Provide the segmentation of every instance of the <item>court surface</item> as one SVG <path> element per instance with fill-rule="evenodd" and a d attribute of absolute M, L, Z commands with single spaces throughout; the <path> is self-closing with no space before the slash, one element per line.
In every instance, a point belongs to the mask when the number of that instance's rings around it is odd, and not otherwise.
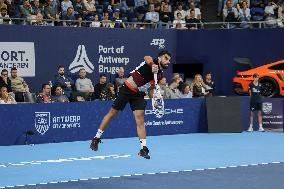
<path fill-rule="evenodd" d="M 17 146 L 0 146 L 0 188 L 16 188 L 47 189 L 51 188 L 66 189 L 80 188 L 84 189 L 105 188 L 128 189 L 133 188 L 137 189 L 154 188 L 176 189 L 181 188 L 247 188 L 284 188 L 283 178 L 284 174 L 284 133 L 258 132 L 251 133 L 227 134 L 189 134 L 147 137 L 147 143 L 150 150 L 151 159 L 147 160 L 138 156 L 139 142 L 137 138 L 105 139 L 96 153 L 89 149 L 89 141 L 72 142 L 64 143 Z"/>

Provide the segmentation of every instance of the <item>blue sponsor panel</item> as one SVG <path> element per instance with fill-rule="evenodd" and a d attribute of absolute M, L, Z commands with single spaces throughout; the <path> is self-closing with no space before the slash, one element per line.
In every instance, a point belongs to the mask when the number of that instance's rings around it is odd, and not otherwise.
<path fill-rule="evenodd" d="M 263 98 L 262 109 L 263 123 L 263 127 L 268 130 L 276 130 L 283 129 L 283 109 L 282 102 L 283 104 L 283 99 L 279 98 Z M 249 126 L 250 122 L 249 117 L 250 119 L 250 108 L 249 110 L 250 104 L 250 97 L 241 97 L 242 118 L 243 125 L 243 129 L 246 130 Z M 254 130 L 258 130 L 258 119 L 257 114 L 255 111 L 254 118 Z"/>
<path fill-rule="evenodd" d="M 105 102 L 93 101 L 95 102 L 71 103 L 34 104 L 1 105 L 0 114 L 1 114 L 0 121 L 1 122 L 0 129 L 1 132 L 0 145 L 9 145 L 31 143 L 37 144 L 40 143 L 65 142 L 91 139 L 96 133 L 100 122 L 111 106 L 112 102 Z M 145 114 L 145 122 L 148 135 L 164 135 L 203 132 L 207 131 L 204 99 L 184 99 L 180 100 L 167 100 L 165 103 L 165 115 L 159 119 L 155 117 L 151 109 L 151 104 L 149 101 Z M 136 126 L 131 109 L 127 106 L 124 111 L 119 114 L 110 124 L 103 136 L 105 138 L 120 138 L 137 136 L 136 131 Z M 31 136 L 26 134 L 27 131 L 31 131 L 35 134 Z"/>
<path fill-rule="evenodd" d="M 173 55 L 172 62 L 174 63 L 175 58 L 176 34 L 174 31 L 166 30 L 117 30 L 86 28 L 49 27 L 19 26 L 7 26 L 1 25 L 0 36 L 0 41 L 4 44 L 0 47 L 0 68 L 10 68 L 17 64 L 27 63 L 32 66 L 35 63 L 35 78 L 31 71 L 30 75 L 27 74 L 23 75 L 31 78 L 26 78 L 32 91 L 38 92 L 42 84 L 53 80 L 57 70 L 58 65 L 63 65 L 65 68 L 66 75 L 71 75 L 74 80 L 78 77 L 78 72 L 80 68 L 85 68 L 90 79 L 97 84 L 100 73 L 106 73 L 111 80 L 114 79 L 117 69 L 122 66 L 125 70 L 125 74 L 127 74 L 141 63 L 145 55 L 156 56 L 158 52 L 165 49 L 171 51 Z M 24 60 L 12 58 L 8 59 L 7 57 L 11 51 L 16 52 L 20 51 L 23 53 L 17 56 L 22 57 Z M 18 67 L 22 73 L 28 72 L 29 68 L 22 68 Z M 168 78 L 172 72 L 172 67 L 169 67 Z M 33 45 L 32 48 L 28 48 L 27 44 Z M 4 51 L 3 59 L 1 56 Z M 16 46 L 13 42 L 17 42 Z"/>

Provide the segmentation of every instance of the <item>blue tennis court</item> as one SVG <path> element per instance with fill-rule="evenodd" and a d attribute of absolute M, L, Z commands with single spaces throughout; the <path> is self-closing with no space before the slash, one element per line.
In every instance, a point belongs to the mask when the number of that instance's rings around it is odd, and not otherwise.
<path fill-rule="evenodd" d="M 147 160 L 138 156 L 139 144 L 138 138 L 104 139 L 98 152 L 94 152 L 89 149 L 89 141 L 63 143 L 0 147 L 0 188 L 58 188 L 62 189 L 73 188 L 158 188 L 269 188 L 283 188 L 281 180 L 284 174 L 284 147 L 283 149 L 284 139 L 283 133 L 261 132 L 226 134 L 196 134 L 174 135 L 148 137 L 147 141 L 150 151 L 151 159 Z"/>

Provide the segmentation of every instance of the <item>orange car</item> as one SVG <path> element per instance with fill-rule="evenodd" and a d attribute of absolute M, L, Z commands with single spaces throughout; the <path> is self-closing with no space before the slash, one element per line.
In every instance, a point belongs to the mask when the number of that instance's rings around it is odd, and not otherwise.
<path fill-rule="evenodd" d="M 262 95 L 266 97 L 274 97 L 280 95 L 284 95 L 284 60 L 280 60 L 282 61 L 279 61 L 268 64 L 242 72 L 238 72 L 236 76 L 233 78 L 233 82 L 234 90 L 237 94 L 248 94 L 248 89 L 249 85 L 253 80 L 253 74 L 255 73 L 259 74 L 259 81 L 262 85 Z"/>

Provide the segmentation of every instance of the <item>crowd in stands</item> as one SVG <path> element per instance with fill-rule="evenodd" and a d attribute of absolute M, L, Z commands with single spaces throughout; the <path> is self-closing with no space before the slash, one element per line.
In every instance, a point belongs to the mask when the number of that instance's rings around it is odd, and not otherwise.
<path fill-rule="evenodd" d="M 188 24 L 201 22 L 200 0 L 186 0 L 182 1 L 158 0 L 71 0 L 0 0 L 0 24 L 29 24 L 41 26 L 53 25 L 70 26 L 75 26 L 79 27 L 83 26 L 90 27 L 119 28 L 133 27 L 136 28 L 144 28 L 148 26 L 148 24 L 154 24 L 155 27 L 163 27 L 168 28 L 170 24 L 174 23 L 174 28 L 184 28 L 183 22 Z M 142 24 L 126 24 L 130 22 L 139 22 Z M 17 18 L 12 20 L 8 18 Z"/>
<path fill-rule="evenodd" d="M 71 0 L 0 0 L 0 24 L 29 24 L 41 26 L 53 25 L 83 27 L 124 28 L 157 28 L 196 29 L 202 27 L 201 20 L 202 19 L 201 10 L 202 0 Z M 218 10 L 218 14 L 225 22 L 242 22 L 241 27 L 245 28 L 251 26 L 245 23 L 251 21 L 267 21 L 267 26 L 272 27 L 283 27 L 284 5 L 283 0 L 219 0 Z M 234 24 L 229 27 L 236 27 Z M 132 23 L 141 23 L 139 24 L 130 24 Z"/>
<path fill-rule="evenodd" d="M 7 69 L 3 69 L 1 72 L 0 83 L 0 104 L 15 104 L 21 102 L 46 103 L 59 102 L 75 102 L 99 100 L 103 101 L 114 100 L 120 88 L 126 79 L 123 67 L 118 70 L 114 81 L 110 82 L 105 74 L 100 74 L 99 82 L 94 85 L 92 81 L 86 76 L 86 72 L 84 68 L 80 69 L 78 78 L 74 80 L 71 78 L 65 75 L 65 71 L 63 66 L 59 66 L 57 73 L 53 81 L 46 82 L 42 86 L 42 91 L 38 93 L 32 93 L 29 89 L 28 85 L 22 77 L 19 77 L 16 68 L 12 68 L 10 72 L 10 77 Z M 184 82 L 179 73 L 174 73 L 168 85 L 166 77 L 163 77 L 159 79 L 158 83 L 160 87 L 163 98 L 168 99 L 188 98 L 197 97 L 209 97 L 214 95 L 215 84 L 212 80 L 211 72 L 205 75 L 204 80 L 200 74 L 196 74 L 192 82 Z M 152 98 L 154 87 L 152 86 L 145 90 L 145 98 Z"/>
<path fill-rule="evenodd" d="M 276 1 L 270 0 L 230 0 L 222 1 L 224 0 L 219 0 L 218 12 L 218 16 L 222 15 L 223 21 L 228 22 L 241 22 L 241 24 L 233 24 L 235 23 L 229 25 L 230 28 L 238 27 L 245 28 L 249 28 L 251 25 L 248 24 L 248 22 L 253 21 L 265 21 L 265 27 L 283 27 L 284 9 L 284 0 L 274 0 Z"/>

